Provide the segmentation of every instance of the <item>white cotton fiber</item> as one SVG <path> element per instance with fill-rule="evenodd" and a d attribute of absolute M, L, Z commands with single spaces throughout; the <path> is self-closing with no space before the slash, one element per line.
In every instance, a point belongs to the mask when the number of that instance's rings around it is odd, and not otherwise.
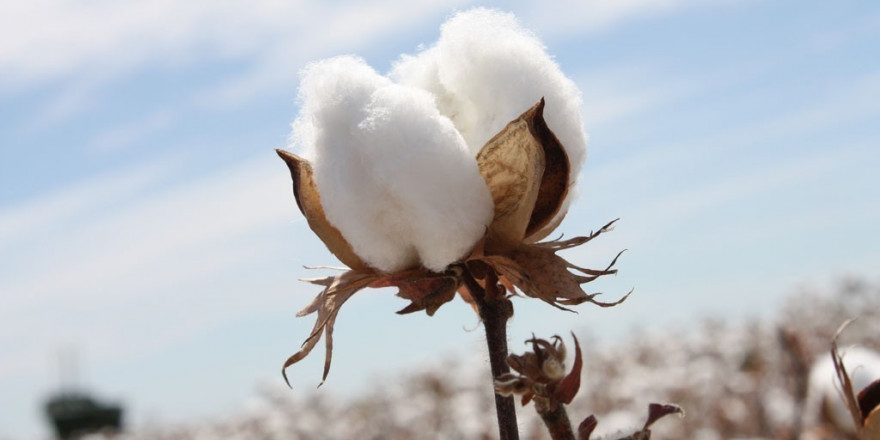
<path fill-rule="evenodd" d="M 810 368 L 808 395 L 804 410 L 805 418 L 804 422 L 807 427 L 818 425 L 821 417 L 828 417 L 833 424 L 849 429 L 852 425 L 852 421 L 839 390 L 840 386 L 832 359 L 829 355 L 822 355 Z M 850 376 L 856 394 L 880 377 L 880 353 L 859 346 L 852 346 L 841 349 L 844 364 Z M 828 408 L 823 410 L 822 405 L 828 405 Z"/>
<path fill-rule="evenodd" d="M 493 207 L 491 197 L 465 141 L 448 118 L 440 114 L 431 95 L 420 89 L 395 84 L 378 74 L 358 57 L 340 57 L 311 64 L 304 72 L 300 89 L 301 111 L 294 125 L 293 139 L 313 165 L 321 201 L 329 222 L 338 228 L 359 256 L 369 265 L 386 272 L 401 270 L 421 264 L 434 271 L 441 271 L 468 252 L 483 235 L 493 216 Z"/>
<path fill-rule="evenodd" d="M 522 28 L 513 15 L 492 10 L 480 8 L 459 13 L 442 25 L 440 38 L 435 45 L 414 56 L 404 56 L 396 64 L 390 75 L 396 82 L 425 89 L 435 96 L 440 112 L 450 118 L 466 140 L 472 153 L 476 155 L 485 143 L 508 123 L 539 101 L 542 96 L 546 99 L 544 118 L 566 149 L 571 163 L 572 181 L 576 179 L 586 155 L 586 137 L 581 120 L 581 94 L 575 84 L 565 76 L 539 40 L 530 32 Z"/>

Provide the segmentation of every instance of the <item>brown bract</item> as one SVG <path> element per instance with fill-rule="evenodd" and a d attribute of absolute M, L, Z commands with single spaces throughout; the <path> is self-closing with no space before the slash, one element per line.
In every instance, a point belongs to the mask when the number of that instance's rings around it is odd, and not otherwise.
<path fill-rule="evenodd" d="M 353 294 L 366 287 L 397 287 L 399 296 L 411 302 L 397 313 L 410 313 L 423 310 L 430 316 L 442 305 L 454 298 L 457 291 L 467 302 L 472 303 L 472 298 L 465 284 L 466 279 L 485 284 L 485 271 L 495 272 L 507 295 L 522 294 L 539 299 L 559 308 L 590 302 L 605 307 L 617 305 L 627 297 L 608 303 L 595 300 L 597 293 L 586 294 L 581 285 L 604 275 L 614 274 L 616 258 L 604 269 L 597 270 L 578 267 L 557 256 L 556 252 L 585 244 L 613 227 L 614 220 L 588 236 L 538 243 L 557 227 L 564 217 L 563 204 L 573 180 L 566 152 L 543 118 L 545 102 L 542 100 L 511 122 L 485 145 L 475 159 L 494 202 L 494 216 L 484 238 L 477 243 L 471 253 L 452 265 L 443 273 L 434 273 L 417 266 L 394 274 L 383 273 L 371 267 L 358 256 L 340 231 L 327 220 L 310 164 L 304 159 L 283 150 L 276 150 L 290 170 L 297 204 L 312 229 L 332 253 L 351 269 L 335 276 L 307 281 L 324 286 L 323 290 L 299 316 L 317 313 L 318 319 L 312 332 L 299 351 L 285 361 L 283 369 L 304 358 L 324 333 L 326 344 L 325 379 L 329 369 L 332 347 L 332 329 L 340 307 Z"/>

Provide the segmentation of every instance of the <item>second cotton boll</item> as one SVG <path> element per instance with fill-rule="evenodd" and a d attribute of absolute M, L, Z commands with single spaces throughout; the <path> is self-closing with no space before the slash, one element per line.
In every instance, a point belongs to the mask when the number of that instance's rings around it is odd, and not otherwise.
<path fill-rule="evenodd" d="M 543 97 L 547 103 L 544 115 L 548 125 L 565 148 L 571 168 L 572 190 L 565 199 L 553 224 L 561 222 L 575 194 L 575 181 L 586 156 L 586 137 L 581 120 L 581 93 L 573 81 L 566 76 L 533 33 L 521 27 L 514 15 L 484 8 L 478 8 L 457 14 L 442 25 L 440 39 L 431 47 L 413 56 L 403 56 L 395 66 L 390 76 L 400 83 L 424 89 L 434 95 L 440 112 L 450 118 L 465 139 L 472 153 L 477 154 L 486 142 L 503 128 L 506 124 Z"/>
<path fill-rule="evenodd" d="M 312 64 L 305 70 L 300 89 L 301 111 L 294 125 L 293 138 L 313 165 L 316 183 L 327 219 L 350 243 L 354 252 L 369 265 L 384 272 L 393 272 L 421 265 L 433 271 L 441 271 L 470 251 L 483 235 L 493 216 L 493 204 L 489 191 L 463 138 L 448 118 L 440 114 L 432 96 L 425 91 L 397 84 L 377 73 L 362 60 L 354 57 L 339 57 Z"/>
<path fill-rule="evenodd" d="M 404 55 L 397 63 L 389 76 L 400 83 L 424 89 L 434 95 L 440 112 L 450 118 L 466 140 L 472 153 L 476 155 L 487 141 L 521 113 L 543 97 L 547 103 L 544 115 L 548 125 L 564 146 L 571 166 L 573 178 L 577 176 L 586 156 L 586 137 L 581 120 L 581 94 L 574 82 L 565 75 L 533 33 L 521 27 L 514 15 L 484 8 L 478 8 L 457 14 L 442 25 L 440 38 L 433 46 L 413 56 Z"/>

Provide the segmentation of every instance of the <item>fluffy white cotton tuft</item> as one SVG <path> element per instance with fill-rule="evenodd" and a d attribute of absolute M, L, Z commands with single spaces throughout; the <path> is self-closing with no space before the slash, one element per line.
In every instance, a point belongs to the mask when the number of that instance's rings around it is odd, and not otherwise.
<path fill-rule="evenodd" d="M 390 76 L 400 83 L 425 89 L 435 96 L 439 111 L 450 118 L 466 140 L 472 153 L 476 155 L 486 142 L 511 121 L 544 97 L 546 101 L 544 116 L 548 124 L 564 146 L 570 161 L 573 184 L 586 157 L 586 137 L 581 120 L 581 93 L 573 81 L 566 77 L 538 39 L 531 33 L 520 26 L 514 15 L 484 8 L 478 8 L 457 14 L 442 26 L 440 38 L 435 45 L 414 56 L 403 56 L 395 65 Z M 573 186 L 559 214 L 564 215 L 575 192 Z"/>
<path fill-rule="evenodd" d="M 807 427 L 819 425 L 821 417 L 828 417 L 832 423 L 839 427 L 848 429 L 852 428 L 852 420 L 840 393 L 840 387 L 833 362 L 830 356 L 824 355 L 814 362 L 810 369 L 808 395 L 804 410 L 805 418 L 805 423 Z M 856 346 L 852 346 L 841 349 L 844 364 L 850 376 L 856 394 L 880 377 L 880 354 L 872 350 Z M 823 409 L 823 404 L 828 406 Z"/>
<path fill-rule="evenodd" d="M 358 255 L 368 264 L 382 271 L 391 272 L 421 264 L 434 271 L 441 271 L 468 252 L 483 235 L 493 216 L 492 199 L 465 141 L 448 118 L 440 114 L 431 95 L 423 90 L 396 84 L 378 74 L 361 59 L 353 57 L 340 57 L 313 63 L 305 69 L 300 88 L 301 111 L 294 125 L 293 140 L 313 164 L 316 182 L 328 221 L 339 229 Z"/>
<path fill-rule="evenodd" d="M 414 56 L 403 56 L 395 65 L 390 76 L 399 83 L 425 89 L 435 96 L 440 112 L 450 118 L 464 137 L 473 154 L 477 154 L 485 143 L 508 123 L 536 103 L 542 97 L 546 98 L 545 119 L 565 147 L 572 165 L 573 177 L 577 175 L 586 155 L 586 137 L 581 120 L 581 94 L 573 81 L 566 77 L 538 39 L 531 33 L 520 26 L 514 15 L 484 8 L 478 8 L 457 14 L 442 26 L 440 38 L 435 45 Z"/>

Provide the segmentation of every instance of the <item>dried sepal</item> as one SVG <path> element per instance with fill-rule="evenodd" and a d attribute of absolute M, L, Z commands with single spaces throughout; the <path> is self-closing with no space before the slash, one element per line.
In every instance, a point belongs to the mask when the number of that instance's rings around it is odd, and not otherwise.
<path fill-rule="evenodd" d="M 572 369 L 567 376 L 562 379 L 556 387 L 555 393 L 555 397 L 562 402 L 566 404 L 571 403 L 579 390 L 583 365 L 581 348 L 575 335 L 572 332 L 575 348 L 575 355 Z"/>
<path fill-rule="evenodd" d="M 651 432 L 650 427 L 656 422 L 662 418 L 674 414 L 684 418 L 684 410 L 679 406 L 672 404 L 662 404 L 652 403 L 649 405 L 648 416 L 645 423 L 641 429 L 632 433 L 632 434 L 617 438 L 616 440 L 651 440 Z M 589 440 L 589 435 L 584 439 L 578 439 L 581 440 Z"/>
<path fill-rule="evenodd" d="M 535 137 L 534 122 L 535 116 L 542 113 L 543 100 L 509 124 L 485 144 L 477 156 L 478 167 L 490 191 L 494 204 L 494 217 L 487 233 L 486 246 L 490 252 L 504 252 L 517 246 L 524 240 L 540 192 L 545 166 L 545 154 L 539 138 Z"/>
<path fill-rule="evenodd" d="M 671 404 L 665 404 L 651 403 L 649 406 L 648 416 L 642 430 L 647 430 L 655 423 L 662 418 L 674 414 L 680 417 L 684 417 L 684 410 L 677 405 Z"/>
<path fill-rule="evenodd" d="M 298 313 L 298 318 L 317 312 L 317 318 L 311 334 L 303 343 L 300 350 L 289 357 L 284 363 L 282 369 L 282 374 L 286 383 L 290 386 L 289 380 L 286 374 L 286 368 L 301 360 L 307 356 L 318 342 L 323 334 L 325 341 L 325 360 L 322 381 L 326 380 L 331 365 L 333 344 L 332 334 L 336 317 L 341 307 L 352 295 L 376 281 L 378 276 L 374 274 L 352 271 L 348 271 L 338 275 L 322 278 L 303 280 L 315 284 L 325 286 L 324 290 L 316 297 L 310 305 Z"/>
<path fill-rule="evenodd" d="M 564 306 L 572 306 L 586 302 L 590 302 L 603 307 L 610 307 L 622 303 L 629 294 L 614 302 L 603 302 L 596 299 L 597 293 L 588 294 L 582 289 L 581 284 L 587 283 L 605 275 L 613 274 L 617 272 L 613 267 L 620 254 L 604 269 L 596 270 L 576 266 L 555 254 L 557 250 L 569 248 L 568 244 L 584 237 L 580 237 L 564 242 L 556 242 L 556 246 L 543 243 L 533 245 L 525 244 L 505 255 L 490 255 L 481 258 L 494 268 L 499 274 L 529 297 L 537 298 L 557 307 L 567 310 Z"/>
<path fill-rule="evenodd" d="M 401 314 L 406 314 L 424 310 L 430 317 L 444 304 L 454 299 L 456 293 L 461 287 L 460 276 L 453 270 L 446 274 L 437 274 L 422 270 L 413 270 L 385 277 L 369 286 L 374 288 L 385 287 L 395 287 L 399 289 L 397 295 L 412 302 L 396 313 Z"/>
<path fill-rule="evenodd" d="M 310 227 L 333 254 L 345 265 L 354 270 L 369 271 L 368 267 L 354 252 L 351 246 L 336 227 L 328 221 L 321 203 L 321 198 L 314 179 L 312 168 L 308 161 L 285 150 L 277 149 L 278 154 L 285 162 L 290 170 L 293 182 L 293 190 L 297 205 L 307 221 Z"/>
<path fill-rule="evenodd" d="M 862 416 L 859 405 L 850 376 L 843 362 L 843 359 L 840 353 L 838 345 L 838 338 L 842 333 L 855 319 L 851 319 L 844 322 L 836 331 L 831 343 L 831 356 L 840 387 L 841 396 L 852 418 L 858 433 L 863 429 Z"/>
<path fill-rule="evenodd" d="M 507 357 L 507 364 L 515 371 L 526 377 L 537 379 L 542 375 L 541 363 L 536 354 L 532 352 L 527 352 L 521 355 L 511 354 Z"/>
<path fill-rule="evenodd" d="M 598 425 L 598 421 L 594 415 L 590 415 L 582 421 L 579 425 L 577 430 L 578 440 L 589 440 L 593 432 Z"/>

